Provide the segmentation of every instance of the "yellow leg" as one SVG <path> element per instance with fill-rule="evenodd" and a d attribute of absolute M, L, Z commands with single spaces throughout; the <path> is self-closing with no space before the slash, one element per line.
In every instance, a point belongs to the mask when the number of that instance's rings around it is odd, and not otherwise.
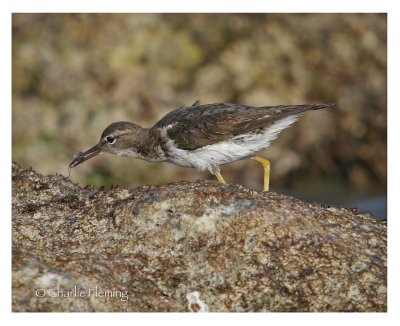
<path fill-rule="evenodd" d="M 270 163 L 268 160 L 258 156 L 255 156 L 251 158 L 263 166 L 264 172 L 264 191 L 268 191 L 269 190 L 269 186 L 270 168 Z"/>
<path fill-rule="evenodd" d="M 227 184 L 226 182 L 220 173 L 220 171 L 218 170 L 214 170 L 213 173 L 217 179 L 220 183 L 226 186 Z"/>

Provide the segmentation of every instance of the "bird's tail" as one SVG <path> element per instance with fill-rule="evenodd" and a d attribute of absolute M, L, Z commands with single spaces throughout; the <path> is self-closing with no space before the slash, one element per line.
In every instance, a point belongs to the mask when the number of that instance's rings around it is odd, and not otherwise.
<path fill-rule="evenodd" d="M 318 103 L 314 104 L 310 104 L 292 105 L 287 105 L 269 106 L 261 107 L 261 109 L 268 110 L 274 113 L 275 117 L 282 116 L 299 114 L 306 111 L 311 110 L 316 110 L 334 107 L 337 105 L 335 103 Z"/>
<path fill-rule="evenodd" d="M 315 110 L 327 108 L 334 107 L 336 107 L 336 103 L 319 103 L 315 104 L 309 104 L 301 105 L 308 109 L 309 110 Z"/>

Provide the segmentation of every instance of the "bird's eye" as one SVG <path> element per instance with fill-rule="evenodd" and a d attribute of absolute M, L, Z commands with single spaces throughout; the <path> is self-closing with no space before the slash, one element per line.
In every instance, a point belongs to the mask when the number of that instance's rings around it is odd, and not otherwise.
<path fill-rule="evenodd" d="M 106 139 L 106 141 L 110 144 L 114 144 L 116 139 L 115 138 L 111 136 L 107 136 Z"/>

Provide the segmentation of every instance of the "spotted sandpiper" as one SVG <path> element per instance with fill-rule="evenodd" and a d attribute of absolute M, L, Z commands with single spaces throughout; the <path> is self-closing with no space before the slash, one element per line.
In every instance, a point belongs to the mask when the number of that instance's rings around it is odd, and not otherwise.
<path fill-rule="evenodd" d="M 121 156 L 137 158 L 152 162 L 168 162 L 180 166 L 208 170 L 214 175 L 221 184 L 227 184 L 221 175 L 219 166 L 238 160 L 247 159 L 252 159 L 261 164 L 264 171 L 264 192 L 269 190 L 270 161 L 255 155 L 260 150 L 268 147 L 281 131 L 288 127 L 298 119 L 300 113 L 309 110 L 316 110 L 331 107 L 335 104 L 313 104 L 254 107 L 228 103 L 221 103 L 201 105 L 197 101 L 191 106 L 180 108 L 167 114 L 151 128 L 143 128 L 136 124 L 124 121 L 111 123 L 102 133 L 98 144 L 84 152 L 78 152 L 68 167 L 72 168 L 99 154 L 109 153 Z"/>

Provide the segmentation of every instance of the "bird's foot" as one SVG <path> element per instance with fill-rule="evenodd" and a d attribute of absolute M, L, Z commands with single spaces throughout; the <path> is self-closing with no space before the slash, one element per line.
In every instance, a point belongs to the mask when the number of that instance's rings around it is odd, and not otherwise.
<path fill-rule="evenodd" d="M 258 156 L 255 156 L 251 158 L 263 166 L 264 174 L 264 191 L 268 191 L 269 189 L 270 168 L 270 161 L 268 161 L 268 160 Z"/>
<path fill-rule="evenodd" d="M 216 174 L 215 175 L 216 177 L 219 182 L 225 186 L 229 185 L 227 183 L 219 172 Z"/>
<path fill-rule="evenodd" d="M 222 176 L 219 169 L 218 168 L 214 168 L 212 172 L 213 175 L 217 178 L 218 182 L 225 186 L 229 185 L 227 183 Z"/>

